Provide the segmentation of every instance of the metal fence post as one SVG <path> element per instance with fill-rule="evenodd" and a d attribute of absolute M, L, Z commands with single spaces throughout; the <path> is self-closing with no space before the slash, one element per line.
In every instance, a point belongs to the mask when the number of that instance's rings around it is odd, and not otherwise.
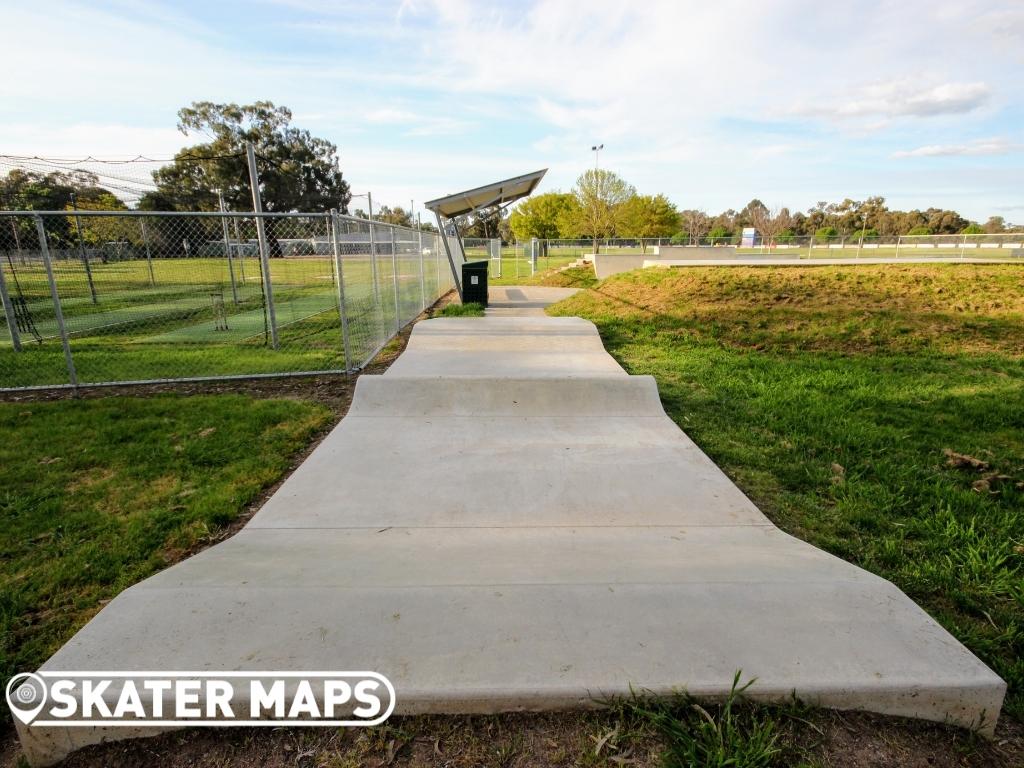
<path fill-rule="evenodd" d="M 259 246 L 263 292 L 265 297 L 272 348 L 276 350 L 279 346 L 275 309 L 274 305 L 269 260 L 269 251 L 262 213 L 262 205 L 259 190 L 259 183 L 255 160 L 255 154 L 252 143 L 247 143 L 247 154 L 253 202 Z"/>
<path fill-rule="evenodd" d="M 376 302 L 380 303 L 379 284 L 376 257 L 376 250 L 375 229 L 372 217 L 372 203 L 369 224 L 370 251 L 371 255 L 371 277 L 373 285 L 374 297 Z"/>
<path fill-rule="evenodd" d="M 81 218 L 77 214 L 77 201 L 75 193 L 71 193 L 71 197 L 72 207 L 76 213 L 75 218 L 79 251 L 81 260 L 83 264 L 92 302 L 97 305 L 98 301 L 90 264 L 84 246 L 84 242 L 81 224 Z"/>
<path fill-rule="evenodd" d="M 390 238 L 392 254 L 393 275 L 394 283 L 395 301 L 396 323 L 396 332 L 400 331 L 402 324 L 401 320 L 400 307 L 399 280 L 395 231 L 395 226 L 390 226 Z"/>
<path fill-rule="evenodd" d="M 70 383 L 77 387 L 78 381 L 63 315 L 50 257 L 45 229 L 42 218 L 37 215 L 35 221 L 40 244 L 40 249 L 46 272 L 52 301 L 54 305 L 55 317 L 61 339 L 65 360 L 68 371 Z"/>
<path fill-rule="evenodd" d="M 425 310 L 427 306 L 425 279 L 425 274 L 423 250 L 423 242 L 422 229 L 418 229 L 418 246 L 419 256 L 420 278 L 421 306 L 421 311 Z"/>
<path fill-rule="evenodd" d="M 332 209 L 330 213 L 330 228 L 336 279 L 337 296 L 339 304 L 339 315 L 341 326 L 345 369 L 346 373 L 352 370 L 350 354 L 349 326 L 348 325 L 343 268 L 341 256 L 340 239 L 340 224 L 337 209 Z"/>
<path fill-rule="evenodd" d="M 152 260 L 151 252 L 145 220 L 140 218 L 140 227 L 146 254 L 147 264 L 150 280 L 150 285 L 155 287 L 155 278 Z"/>
<path fill-rule="evenodd" d="M 9 332 L 11 337 L 12 346 L 15 352 L 21 351 L 21 345 L 16 315 L 7 289 L 6 280 L 2 264 L 0 264 L 0 301 L 2 301 L 3 309 Z"/>
<path fill-rule="evenodd" d="M 226 211 L 222 191 L 218 190 L 219 209 L 222 215 L 221 219 L 223 240 L 228 264 L 229 274 L 233 302 L 237 307 L 238 303 L 238 296 L 229 233 L 227 219 L 225 215 Z"/>

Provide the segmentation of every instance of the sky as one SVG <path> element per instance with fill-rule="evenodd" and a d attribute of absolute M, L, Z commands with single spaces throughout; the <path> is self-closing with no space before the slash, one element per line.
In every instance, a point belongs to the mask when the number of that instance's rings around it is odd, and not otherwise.
<path fill-rule="evenodd" d="M 490 1 L 452 0 L 344 0 L 66 1 L 1 0 L 0 154 L 110 158 L 168 156 L 195 140 L 176 130 L 177 110 L 195 100 L 243 103 L 264 99 L 291 108 L 295 124 L 337 144 L 343 171 L 356 194 L 372 191 L 376 203 L 421 207 L 421 201 L 541 168 L 550 169 L 539 191 L 569 190 L 580 173 L 599 162 L 647 194 L 665 193 L 679 208 L 740 209 L 755 196 L 769 205 L 804 210 L 818 202 L 883 195 L 893 208 L 951 207 L 980 222 L 993 214 L 1024 223 L 1024 0 L 805 1 L 571 0 Z M 593 144 L 606 145 L 596 158 Z"/>

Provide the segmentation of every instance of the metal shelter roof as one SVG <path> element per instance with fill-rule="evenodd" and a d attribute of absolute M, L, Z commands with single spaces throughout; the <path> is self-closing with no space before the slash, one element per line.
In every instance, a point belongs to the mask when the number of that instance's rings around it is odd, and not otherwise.
<path fill-rule="evenodd" d="M 537 171 L 425 202 L 425 207 L 440 216 L 450 219 L 470 213 L 482 208 L 510 203 L 531 194 L 546 173 L 547 169 Z"/>

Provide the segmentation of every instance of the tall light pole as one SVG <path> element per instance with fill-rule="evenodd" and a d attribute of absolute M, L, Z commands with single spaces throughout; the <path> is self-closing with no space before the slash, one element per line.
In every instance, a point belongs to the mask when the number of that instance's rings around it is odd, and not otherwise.
<path fill-rule="evenodd" d="M 599 169 L 599 155 L 600 151 L 605 147 L 603 143 L 599 145 L 593 145 L 592 150 L 595 154 L 595 171 Z"/>

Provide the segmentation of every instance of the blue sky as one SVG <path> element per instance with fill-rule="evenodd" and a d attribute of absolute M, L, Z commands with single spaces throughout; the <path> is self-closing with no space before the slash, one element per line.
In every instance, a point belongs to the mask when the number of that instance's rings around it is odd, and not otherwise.
<path fill-rule="evenodd" d="M 416 0 L 373 2 L 297 0 L 84 2 L 1 0 L 4 76 L 0 81 L 0 153 L 70 157 L 168 156 L 189 141 L 175 130 L 177 109 L 194 100 L 247 102 L 265 98 L 292 108 L 296 123 L 338 144 L 342 168 L 356 193 L 371 190 L 381 203 L 404 205 L 538 168 L 550 167 L 543 189 L 570 189 L 576 176 L 594 163 L 591 144 L 606 144 L 599 161 L 647 193 L 665 192 L 677 205 L 717 212 L 755 198 L 801 211 L 818 201 L 884 195 L 894 207 L 952 207 L 977 220 L 993 215 L 1024 223 L 1024 2 L 1010 0 L 866 2 L 632 0 L 627 2 Z"/>

